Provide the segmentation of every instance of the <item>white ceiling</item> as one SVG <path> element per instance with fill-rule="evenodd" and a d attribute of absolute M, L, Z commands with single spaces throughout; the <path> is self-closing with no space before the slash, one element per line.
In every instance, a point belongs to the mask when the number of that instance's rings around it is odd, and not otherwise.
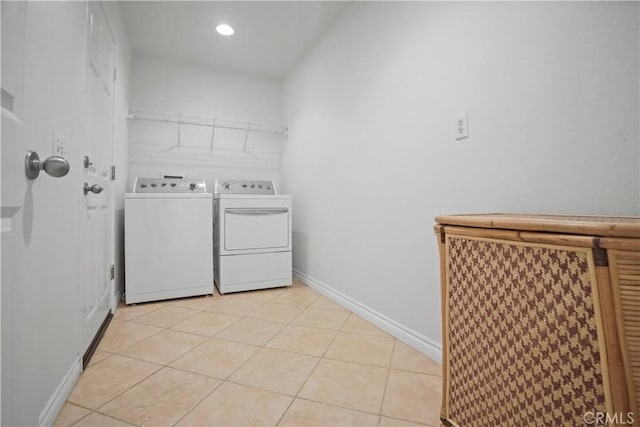
<path fill-rule="evenodd" d="M 122 1 L 121 5 L 130 42 L 134 53 L 160 57 L 218 68 L 224 68 L 252 74 L 279 78 L 285 74 L 343 10 L 348 2 L 312 1 L 259 1 L 253 2 L 231 1 L 222 2 L 208 1 L 189 2 L 185 1 Z M 219 36 L 215 30 L 216 25 L 223 22 L 235 28 L 235 34 L 229 37 Z"/>

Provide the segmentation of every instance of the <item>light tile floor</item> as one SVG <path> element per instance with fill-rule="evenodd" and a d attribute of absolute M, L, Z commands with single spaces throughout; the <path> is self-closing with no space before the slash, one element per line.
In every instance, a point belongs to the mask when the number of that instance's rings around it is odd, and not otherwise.
<path fill-rule="evenodd" d="M 57 426 L 165 426 L 246 426 L 250 425 L 291 426 L 400 426 L 423 425 L 439 426 L 439 409 L 441 398 L 441 370 L 440 365 L 304 285 L 294 281 L 293 287 L 206 297 L 189 298 L 119 307 L 88 367 L 81 376 L 56 422 Z"/>

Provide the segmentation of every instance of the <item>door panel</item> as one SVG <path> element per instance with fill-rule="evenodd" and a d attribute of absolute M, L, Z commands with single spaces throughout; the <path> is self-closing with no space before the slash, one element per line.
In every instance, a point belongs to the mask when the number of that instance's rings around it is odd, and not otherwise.
<path fill-rule="evenodd" d="M 20 161 L 28 149 L 24 144 L 23 111 L 24 63 L 24 40 L 26 3 L 18 2 L 1 2 L 1 20 L 2 36 L 1 45 L 2 59 L 1 64 L 2 86 L 2 146 L 1 154 L 3 158 L 1 186 L 2 207 L 20 207 L 23 201 L 27 183 L 25 179 L 17 179 L 24 176 L 24 163 Z M 2 214 L 3 218 L 8 215 Z"/>
<path fill-rule="evenodd" d="M 98 193 L 88 192 L 83 199 L 83 218 L 80 239 L 81 254 L 80 265 L 81 337 L 81 352 L 85 353 L 109 311 L 110 255 L 109 251 L 111 190 L 110 171 L 112 152 L 113 96 L 113 85 L 115 54 L 115 42 L 104 13 L 99 2 L 89 2 L 87 24 L 87 64 L 86 68 L 87 86 L 87 105 L 85 153 L 89 162 L 84 169 L 83 179 L 90 186 L 96 185 L 103 189 Z"/>

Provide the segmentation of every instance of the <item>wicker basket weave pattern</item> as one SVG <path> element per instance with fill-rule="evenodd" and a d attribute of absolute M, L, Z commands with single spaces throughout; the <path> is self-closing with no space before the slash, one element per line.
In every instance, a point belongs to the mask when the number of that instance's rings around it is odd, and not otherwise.
<path fill-rule="evenodd" d="M 589 411 L 605 411 L 605 398 L 596 325 L 594 319 L 594 305 L 587 253 L 564 249 L 454 236 L 447 236 L 447 249 L 449 254 L 448 281 L 449 374 L 450 392 L 448 419 L 461 426 L 532 425 L 583 425 L 583 415 Z"/>

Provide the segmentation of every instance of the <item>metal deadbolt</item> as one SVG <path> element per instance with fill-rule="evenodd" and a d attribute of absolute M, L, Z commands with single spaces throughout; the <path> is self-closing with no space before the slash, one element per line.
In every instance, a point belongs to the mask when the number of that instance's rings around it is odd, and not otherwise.
<path fill-rule="evenodd" d="M 83 164 L 85 169 L 86 169 L 93 165 L 93 162 L 91 162 L 89 157 L 88 156 L 84 156 Z"/>
<path fill-rule="evenodd" d="M 86 195 L 90 192 L 97 194 L 101 193 L 103 191 L 103 187 L 100 186 L 96 184 L 92 185 L 89 185 L 89 184 L 85 182 L 83 186 L 83 191 L 85 196 Z"/>
<path fill-rule="evenodd" d="M 39 175 L 40 170 L 44 170 L 48 174 L 53 177 L 63 177 L 69 172 L 70 168 L 69 162 L 61 156 L 52 156 L 48 158 L 42 163 L 36 151 L 28 151 L 25 157 L 25 172 L 28 179 L 32 180 L 36 179 Z"/>

